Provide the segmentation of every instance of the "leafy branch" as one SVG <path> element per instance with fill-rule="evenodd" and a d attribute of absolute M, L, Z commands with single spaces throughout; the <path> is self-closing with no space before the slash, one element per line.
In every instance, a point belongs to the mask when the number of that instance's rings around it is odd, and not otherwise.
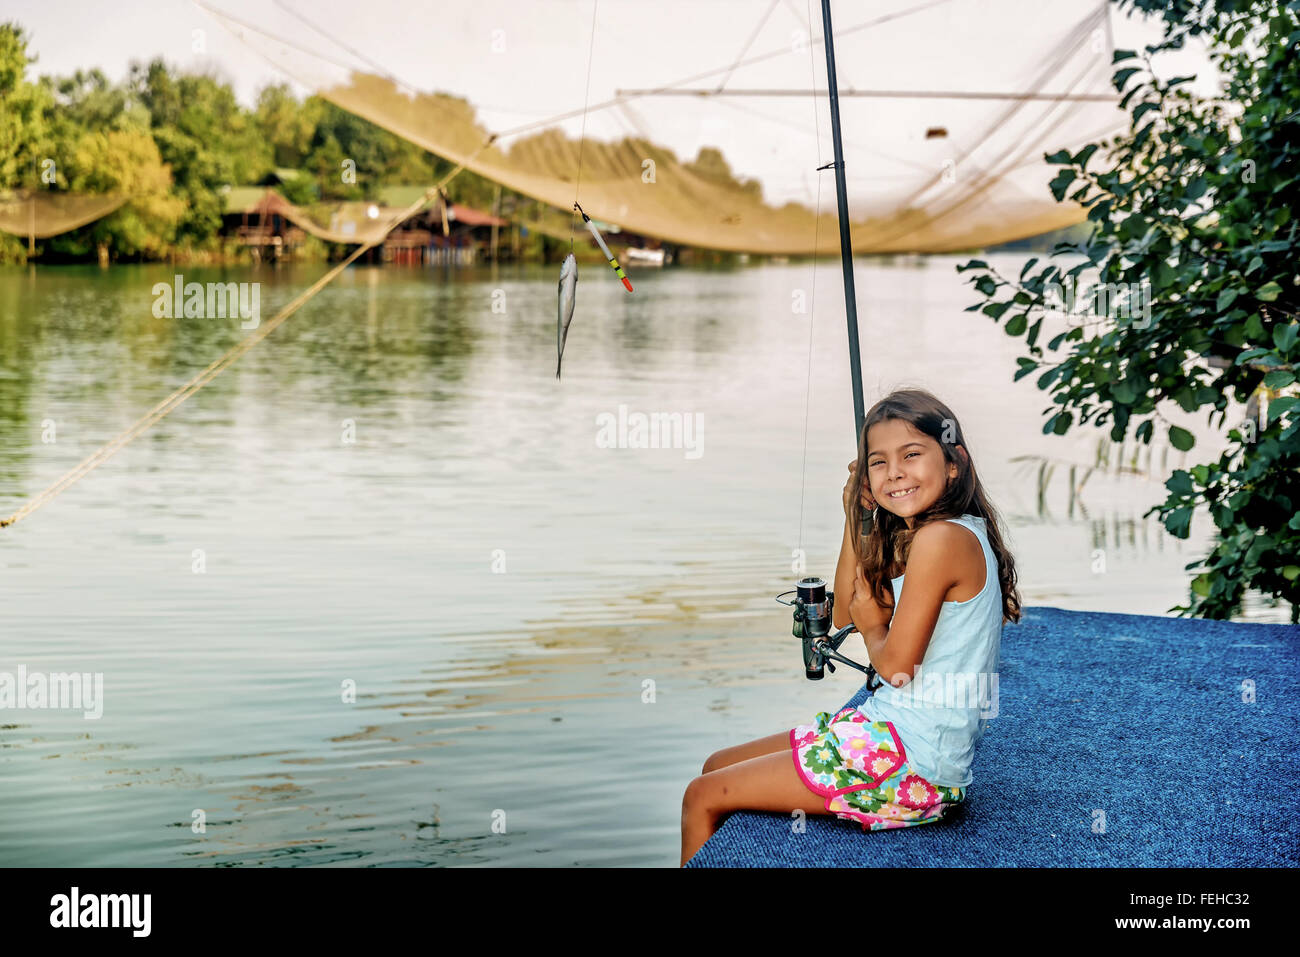
<path fill-rule="evenodd" d="M 1193 435 L 1161 415 L 1158 404 L 1173 400 L 1184 412 L 1206 411 L 1212 427 L 1223 428 L 1231 402 L 1265 397 L 1268 414 L 1240 417 L 1224 435 L 1228 447 L 1219 459 L 1171 474 L 1166 501 L 1154 507 L 1172 534 L 1186 539 L 1195 510 L 1207 509 L 1218 530 L 1218 542 L 1189 583 L 1189 603 L 1170 610 L 1222 619 L 1237 613 L 1246 587 L 1291 601 L 1293 622 L 1300 608 L 1300 419 L 1294 413 L 1300 331 L 1298 296 L 1300 160 L 1300 55 L 1300 4 L 1238 0 L 1116 0 L 1166 19 L 1165 38 L 1142 51 L 1115 50 L 1113 84 L 1130 116 L 1127 133 L 1044 157 L 1060 169 L 1047 186 L 1058 202 L 1078 203 L 1094 228 L 1082 243 L 1057 243 L 1044 264 L 1032 257 L 1014 281 L 980 259 L 958 266 L 984 300 L 971 305 L 1027 344 L 1013 380 L 1037 373 L 1037 387 L 1051 394 L 1043 433 L 1064 434 L 1076 424 L 1110 425 L 1110 440 L 1122 441 L 1129 431 L 1149 445 L 1158 427 L 1184 453 L 1195 446 Z M 1204 33 L 1226 82 L 1223 97 L 1197 98 L 1187 87 L 1194 77 L 1158 78 L 1152 56 Z M 1077 313 L 1067 292 L 1095 270 L 1100 297 Z M 1064 317 L 1064 330 L 1046 325 Z"/>

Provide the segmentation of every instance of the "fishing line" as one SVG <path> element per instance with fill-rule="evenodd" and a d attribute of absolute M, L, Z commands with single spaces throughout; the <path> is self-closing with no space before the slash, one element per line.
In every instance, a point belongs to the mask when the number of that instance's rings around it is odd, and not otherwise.
<path fill-rule="evenodd" d="M 274 0 L 275 4 L 287 12 L 300 22 L 324 38 L 360 60 L 377 71 L 378 75 L 385 77 L 396 85 L 414 89 L 418 89 L 411 84 L 407 83 L 389 71 L 387 67 L 328 33 L 318 25 L 301 14 L 284 0 Z"/>
<path fill-rule="evenodd" d="M 817 176 L 816 202 L 814 210 L 814 237 L 812 263 L 812 277 L 809 304 L 809 331 L 807 372 L 805 396 L 805 414 L 801 468 L 799 527 L 796 547 L 802 550 L 802 535 L 806 486 L 806 468 L 810 406 L 811 378 L 815 308 L 816 265 L 819 247 L 818 239 L 820 215 L 821 176 Z M 815 85 L 815 65 L 811 40 L 811 0 L 806 0 L 806 14 L 809 39 L 810 85 L 810 95 L 813 108 L 815 140 L 817 152 L 818 171 L 821 172 L 820 130 Z"/>
<path fill-rule="evenodd" d="M 575 187 L 574 209 L 571 213 L 571 224 L 570 253 L 573 253 L 576 219 L 572 213 L 578 211 L 578 202 L 581 179 L 583 148 L 585 144 L 585 129 L 589 97 L 591 70 L 594 48 L 594 37 L 598 4 L 598 0 L 593 0 L 593 13 L 590 33 L 588 65 L 580 138 L 578 169 Z"/>
<path fill-rule="evenodd" d="M 0 520 L 0 528 L 12 525 L 33 512 L 100 465 L 136 437 L 167 415 L 285 321 L 361 255 L 384 241 L 390 231 L 414 214 L 439 195 L 444 186 L 464 169 L 468 161 L 492 144 L 496 137 L 489 137 L 468 160 L 458 165 L 420 198 L 390 220 L 382 232 L 363 244 L 294 299 L 272 318 L 159 403 L 129 427 L 82 461 L 10 516 Z"/>

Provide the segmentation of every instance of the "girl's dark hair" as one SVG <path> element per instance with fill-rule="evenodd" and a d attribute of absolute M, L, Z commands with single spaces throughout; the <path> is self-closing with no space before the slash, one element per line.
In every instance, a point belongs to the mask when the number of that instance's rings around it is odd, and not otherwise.
<path fill-rule="evenodd" d="M 887 420 L 903 420 L 938 442 L 946 463 L 956 464 L 958 472 L 935 503 L 914 517 L 914 529 L 908 529 L 905 519 L 877 506 L 867 535 L 854 535 L 855 552 L 876 601 L 883 605 L 893 604 L 889 571 L 894 564 L 905 566 L 915 532 L 930 522 L 971 514 L 984 518 L 989 543 L 997 559 L 997 571 L 1002 593 L 1003 621 L 1019 622 L 1021 610 L 1014 559 L 1003 541 L 999 518 L 987 497 L 978 478 L 961 427 L 952 411 L 930 392 L 918 389 L 894 390 L 868 410 L 859 442 L 856 476 L 861 480 L 867 476 L 867 434 L 872 425 Z M 861 529 L 864 509 L 858 496 L 853 497 L 851 507 L 852 528 Z M 967 455 L 956 452 L 960 445 Z"/>

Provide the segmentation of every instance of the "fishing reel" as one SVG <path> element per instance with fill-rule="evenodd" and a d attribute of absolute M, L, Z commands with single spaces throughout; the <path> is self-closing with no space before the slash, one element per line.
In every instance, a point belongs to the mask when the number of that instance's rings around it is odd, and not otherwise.
<path fill-rule="evenodd" d="M 856 631 L 856 626 L 851 623 L 832 633 L 833 592 L 827 591 L 825 582 L 822 578 L 810 577 L 798 581 L 796 589 L 776 595 L 776 601 L 793 608 L 793 635 L 802 640 L 802 651 L 806 677 L 811 680 L 822 680 L 825 667 L 835 672 L 833 659 L 863 672 L 867 677 L 867 686 L 873 691 L 883 683 L 872 665 L 864 666 L 839 654 L 838 650 L 850 633 Z M 791 593 L 797 597 L 790 601 L 782 600 Z"/>

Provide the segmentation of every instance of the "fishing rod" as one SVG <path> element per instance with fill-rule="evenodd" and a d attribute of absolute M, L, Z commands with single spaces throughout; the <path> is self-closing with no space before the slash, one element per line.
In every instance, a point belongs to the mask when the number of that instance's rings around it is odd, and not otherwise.
<path fill-rule="evenodd" d="M 826 667 L 835 672 L 833 661 L 839 661 L 867 674 L 867 687 L 873 690 L 885 684 L 871 664 L 864 666 L 838 653 L 839 647 L 856 628 L 852 623 L 832 632 L 834 593 L 827 590 L 825 581 L 817 577 L 806 577 L 798 582 L 796 589 L 775 596 L 777 601 L 793 607 L 793 635 L 801 639 L 806 678 L 820 681 Z M 865 418 L 860 362 L 855 291 L 840 121 L 830 0 L 822 0 L 822 9 L 834 154 L 834 162 L 818 167 L 819 171 L 832 167 L 835 171 L 842 268 L 849 342 L 849 358 L 855 413 L 854 449 L 858 447 Z M 871 519 L 871 512 L 863 512 L 862 534 L 867 534 Z M 796 594 L 792 601 L 782 601 L 789 594 Z"/>
<path fill-rule="evenodd" d="M 817 169 L 822 170 L 833 167 L 835 172 L 838 218 L 849 343 L 849 359 L 855 411 L 854 449 L 858 447 L 865 416 L 860 364 L 856 302 L 843 154 L 839 110 L 839 106 L 830 0 L 822 0 L 822 9 L 834 154 L 834 161 Z"/>

